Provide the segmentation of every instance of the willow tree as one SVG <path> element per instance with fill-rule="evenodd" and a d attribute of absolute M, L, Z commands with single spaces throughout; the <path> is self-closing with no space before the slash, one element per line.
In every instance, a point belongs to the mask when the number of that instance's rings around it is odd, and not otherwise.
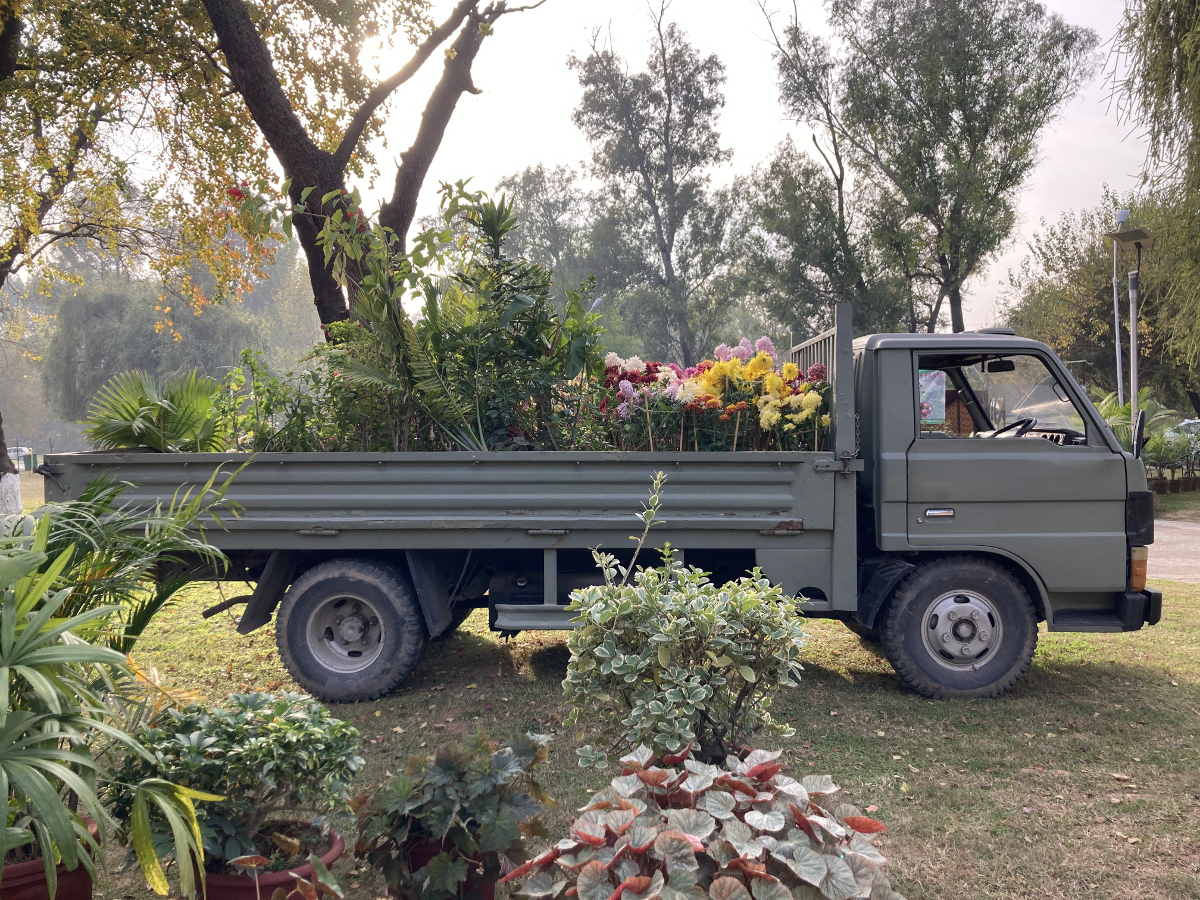
<path fill-rule="evenodd" d="M 1132 0 L 1127 5 L 1114 44 L 1110 76 L 1121 102 L 1119 110 L 1123 118 L 1144 128 L 1149 140 L 1145 178 L 1160 192 L 1171 194 L 1176 213 L 1166 234 L 1158 234 L 1164 252 L 1181 252 L 1183 260 L 1166 299 L 1171 348 L 1194 367 L 1200 365 L 1200 3 L 1195 0 Z"/>

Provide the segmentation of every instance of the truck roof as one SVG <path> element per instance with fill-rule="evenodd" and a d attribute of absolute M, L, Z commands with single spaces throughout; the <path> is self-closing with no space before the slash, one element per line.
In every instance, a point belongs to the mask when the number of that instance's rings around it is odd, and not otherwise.
<path fill-rule="evenodd" d="M 963 332 L 959 333 L 888 333 L 867 335 L 856 338 L 853 343 L 854 350 L 873 350 L 887 348 L 910 349 L 984 351 L 1018 352 L 1024 350 L 1035 350 L 1048 352 L 1050 348 L 1042 342 L 1014 335 L 991 332 Z"/>

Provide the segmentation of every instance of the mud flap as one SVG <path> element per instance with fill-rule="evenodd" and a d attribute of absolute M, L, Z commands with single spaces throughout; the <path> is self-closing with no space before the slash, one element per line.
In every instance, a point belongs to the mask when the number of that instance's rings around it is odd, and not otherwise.
<path fill-rule="evenodd" d="M 293 551 L 276 550 L 272 552 L 266 564 L 237 627 L 238 633 L 245 635 L 268 623 L 292 580 L 300 555 Z"/>
<path fill-rule="evenodd" d="M 450 626 L 453 620 L 449 592 L 445 577 L 437 564 L 433 554 L 420 551 L 406 551 L 405 553 L 412 582 L 417 594 L 430 638 L 436 638 Z"/>

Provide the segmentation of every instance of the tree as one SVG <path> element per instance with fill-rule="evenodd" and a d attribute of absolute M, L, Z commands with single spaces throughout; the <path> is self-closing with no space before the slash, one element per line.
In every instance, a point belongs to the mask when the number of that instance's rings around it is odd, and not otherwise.
<path fill-rule="evenodd" d="M 715 54 L 702 59 L 675 24 L 667 24 L 665 3 L 653 15 L 653 49 L 645 71 L 633 75 L 611 45 L 601 45 L 598 33 L 585 60 L 572 56 L 569 65 L 577 72 L 584 94 L 573 120 L 593 145 L 593 169 L 603 182 L 591 239 L 601 289 L 621 291 L 623 313 L 632 325 L 643 331 L 647 352 L 679 357 L 686 366 L 698 360 L 727 316 L 732 293 L 735 242 L 734 199 L 728 191 L 709 191 L 711 169 L 728 160 L 730 152 L 720 147 L 716 125 L 723 98 L 724 68 Z"/>
<path fill-rule="evenodd" d="M 553 294 L 556 304 L 561 308 L 566 301 L 565 291 L 586 279 L 587 232 L 589 225 L 589 197 L 579 186 L 577 171 L 561 165 L 549 170 L 541 163 L 498 181 L 496 192 L 510 197 L 517 212 L 519 224 L 507 237 L 508 254 L 542 265 L 554 275 Z"/>
<path fill-rule="evenodd" d="M 830 326 L 837 302 L 852 303 L 855 326 L 860 333 L 907 330 L 917 303 L 915 294 L 905 292 L 906 281 L 893 270 L 887 248 L 876 243 L 885 233 L 876 230 L 869 197 L 852 198 L 828 168 L 801 153 L 789 139 L 777 149 L 775 155 L 756 168 L 745 191 L 752 211 L 745 264 L 752 291 L 772 317 L 786 322 L 801 333 L 815 333 Z"/>
<path fill-rule="evenodd" d="M 839 152 L 832 168 L 843 168 L 845 158 L 861 177 L 870 181 L 900 214 L 905 233 L 920 236 L 919 273 L 933 280 L 938 289 L 924 325 L 932 332 L 946 303 L 955 332 L 963 330 L 962 288 L 1002 246 L 1014 227 L 1016 194 L 1036 164 L 1037 138 L 1094 69 L 1097 38 L 1091 30 L 1071 26 L 1032 0 L 832 0 L 829 20 L 846 56 L 836 61 L 800 25 L 796 13 L 786 33 L 791 53 L 779 65 L 785 102 L 819 116 L 838 140 Z"/>
<path fill-rule="evenodd" d="M 1117 195 L 1106 191 L 1100 203 L 1092 208 L 1063 214 L 1056 223 L 1044 225 L 1030 240 L 1030 255 L 1010 284 L 1011 297 L 1003 319 L 1021 334 L 1047 342 L 1062 358 L 1078 362 L 1072 368 L 1081 381 L 1104 392 L 1115 391 L 1117 385 L 1112 297 L 1112 240 L 1106 236 L 1111 229 L 1113 208 L 1129 208 L 1132 222 L 1171 236 L 1173 223 L 1184 217 L 1172 195 L 1155 193 Z M 1188 408 L 1186 390 L 1200 379 L 1200 367 L 1190 363 L 1171 345 L 1174 283 L 1191 263 L 1184 243 L 1167 240 L 1144 257 L 1140 286 L 1139 319 L 1139 381 L 1160 402 L 1179 409 Z M 1121 335 L 1128 335 L 1128 320 L 1122 316 Z M 1128 360 L 1128 339 L 1122 336 L 1121 342 Z"/>
<path fill-rule="evenodd" d="M 347 299 L 329 268 L 318 236 L 325 217 L 352 211 L 346 198 L 346 177 L 365 164 L 363 140 L 379 128 L 379 111 L 396 89 L 411 78 L 440 45 L 458 32 L 444 54 L 443 75 L 429 96 L 414 143 L 400 157 L 391 197 L 381 207 L 378 223 L 394 233 L 398 251 L 403 251 L 422 184 L 462 93 L 479 93 L 470 71 L 483 42 L 503 15 L 539 5 L 509 8 L 504 0 L 496 0 L 484 7 L 481 0 L 460 0 L 447 18 L 421 41 L 411 59 L 392 75 L 371 85 L 359 61 L 362 34 L 349 35 L 344 46 L 328 48 L 341 67 L 351 67 L 358 77 L 349 86 L 338 82 L 331 71 L 317 84 L 321 103 L 308 103 L 310 90 L 304 78 L 290 78 L 287 65 L 296 45 L 307 39 L 297 30 L 280 39 L 269 8 L 239 0 L 202 0 L 218 42 L 213 51 L 226 62 L 221 70 L 277 157 L 290 184 L 290 200 L 299 210 L 292 220 L 308 261 L 315 303 L 323 325 L 349 316 Z M 395 15 L 382 0 L 354 0 L 348 6 L 361 17 Z M 410 14 L 426 5 L 418 0 L 399 6 Z"/>
<path fill-rule="evenodd" d="M 1176 244 L 1184 259 L 1166 299 L 1172 309 L 1168 326 L 1170 346 L 1193 366 L 1200 364 L 1200 160 L 1200 6 L 1194 0 L 1135 0 L 1127 4 L 1115 41 L 1110 77 L 1120 102 L 1118 109 L 1122 119 L 1145 128 L 1149 141 L 1145 180 L 1161 189 L 1178 192 L 1176 229 L 1172 235 L 1157 235 L 1161 249 L 1168 240 Z"/>

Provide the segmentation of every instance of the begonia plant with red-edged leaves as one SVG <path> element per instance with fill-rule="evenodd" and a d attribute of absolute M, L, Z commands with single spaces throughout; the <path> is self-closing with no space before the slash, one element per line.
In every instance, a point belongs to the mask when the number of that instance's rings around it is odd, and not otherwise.
<path fill-rule="evenodd" d="M 724 767 L 691 760 L 689 751 L 663 758 L 661 767 L 644 745 L 620 760 L 623 770 L 607 788 L 595 794 L 571 826 L 571 835 L 504 877 L 501 883 L 525 878 L 517 893 L 533 900 L 798 900 L 869 898 L 873 900 L 901 900 L 882 871 L 886 860 L 874 843 L 886 827 L 848 803 L 833 803 L 839 789 L 828 775 L 809 775 L 798 781 L 783 774 L 778 751 L 754 750 L 743 758 L 729 756 Z"/>

